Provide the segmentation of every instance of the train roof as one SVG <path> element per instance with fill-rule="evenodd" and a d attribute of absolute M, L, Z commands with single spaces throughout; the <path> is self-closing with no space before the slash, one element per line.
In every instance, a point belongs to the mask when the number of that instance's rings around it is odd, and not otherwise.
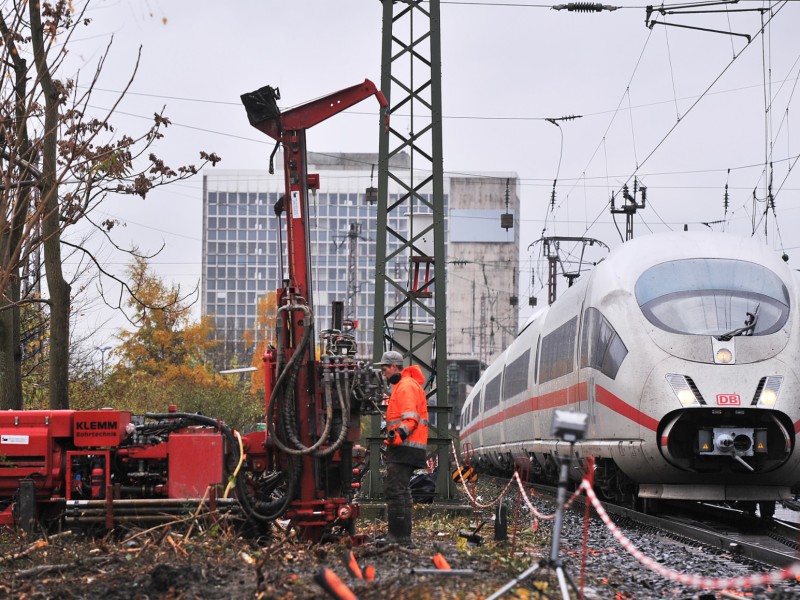
<path fill-rule="evenodd" d="M 654 265 L 674 260 L 702 258 L 738 259 L 763 265 L 772 270 L 787 282 L 791 280 L 790 271 L 778 253 L 757 239 L 733 234 L 707 231 L 682 231 L 676 232 L 657 233 L 633 239 L 618 246 L 610 253 L 606 260 L 598 264 L 589 276 L 595 280 L 594 285 L 598 285 L 598 280 L 606 282 L 602 287 L 608 286 L 631 290 L 641 273 Z"/>

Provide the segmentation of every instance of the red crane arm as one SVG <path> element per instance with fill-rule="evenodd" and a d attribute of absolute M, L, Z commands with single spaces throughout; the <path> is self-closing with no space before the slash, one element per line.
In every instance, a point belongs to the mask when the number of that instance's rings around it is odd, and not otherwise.
<path fill-rule="evenodd" d="M 366 79 L 362 83 L 343 89 L 289 110 L 276 116 L 272 115 L 255 123 L 251 122 L 253 126 L 274 139 L 280 141 L 282 131 L 293 131 L 307 129 L 314 126 L 336 114 L 345 110 L 370 96 L 375 95 L 381 107 L 385 108 L 388 104 L 382 92 L 378 90 L 372 81 Z"/>

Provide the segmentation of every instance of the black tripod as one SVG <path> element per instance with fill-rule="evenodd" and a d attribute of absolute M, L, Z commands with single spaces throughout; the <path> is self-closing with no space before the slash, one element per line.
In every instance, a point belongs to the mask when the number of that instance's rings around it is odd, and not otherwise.
<path fill-rule="evenodd" d="M 551 544 L 550 558 L 543 559 L 525 571 L 516 578 L 508 583 L 502 588 L 487 598 L 487 600 L 495 600 L 500 597 L 521 582 L 541 570 L 549 569 L 555 572 L 563 600 L 570 600 L 567 584 L 569 583 L 575 593 L 579 593 L 576 585 L 565 571 L 560 555 L 560 545 L 564 506 L 567 497 L 568 473 L 573 444 L 571 442 L 569 455 L 560 457 L 560 470 L 555 514 Z"/>

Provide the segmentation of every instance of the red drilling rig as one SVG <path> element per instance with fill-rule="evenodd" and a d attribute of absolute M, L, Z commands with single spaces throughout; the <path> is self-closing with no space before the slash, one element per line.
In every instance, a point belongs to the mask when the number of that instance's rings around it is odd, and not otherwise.
<path fill-rule="evenodd" d="M 279 91 L 268 86 L 241 97 L 251 124 L 277 141 L 284 151 L 285 194 L 275 207 L 276 217 L 285 221 L 286 249 L 283 285 L 277 291 L 276 346 L 264 353 L 266 430 L 242 435 L 217 419 L 170 408 L 168 412 L 138 416 L 120 410 L 49 410 L 0 412 L 0 524 L 33 530 L 39 522 L 100 523 L 111 529 L 116 523 L 157 521 L 203 505 L 215 511 L 230 511 L 255 524 L 268 524 L 278 518 L 288 518 L 304 538 L 318 542 L 329 535 L 352 534 L 359 509 L 354 498 L 358 483 L 353 479 L 353 445 L 360 437 L 360 415 L 380 403 L 384 390 L 383 382 L 369 362 L 358 358 L 355 340 L 342 323 L 342 303 L 334 303 L 332 327 L 318 331 L 314 313 L 309 244 L 308 193 L 319 186 L 319 176 L 307 173 L 306 130 L 374 94 L 385 110 L 386 101 L 371 81 L 366 81 L 282 113 L 277 106 Z M 319 359 L 316 352 L 317 330 L 321 347 Z"/>
<path fill-rule="evenodd" d="M 351 530 L 358 508 L 352 501 L 352 445 L 359 438 L 361 406 L 369 406 L 383 394 L 382 385 L 369 364 L 355 360 L 355 339 L 343 330 L 341 302 L 334 306 L 333 327 L 322 336 L 325 347 L 320 361 L 315 358 L 313 296 L 309 249 L 308 190 L 319 188 L 319 176 L 307 172 L 306 130 L 372 95 L 376 96 L 383 110 L 388 106 L 385 98 L 370 80 L 361 84 L 344 89 L 281 114 L 276 103 L 280 96 L 278 91 L 268 86 L 242 97 L 251 125 L 273 138 L 284 150 L 285 195 L 276 207 L 276 214 L 283 214 L 286 222 L 287 277 L 278 292 L 277 348 L 265 356 L 268 436 L 266 446 L 267 455 L 272 458 L 272 468 L 298 489 L 283 496 L 290 503 L 285 515 L 313 538 L 334 522 Z"/>

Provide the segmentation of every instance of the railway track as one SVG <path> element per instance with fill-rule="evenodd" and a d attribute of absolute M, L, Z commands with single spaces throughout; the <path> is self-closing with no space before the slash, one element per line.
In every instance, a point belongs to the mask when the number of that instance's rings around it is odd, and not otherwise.
<path fill-rule="evenodd" d="M 729 555 L 740 561 L 752 561 L 768 567 L 782 568 L 800 560 L 800 525 L 779 519 L 765 519 L 751 516 L 743 511 L 721 506 L 703 503 L 680 503 L 664 502 L 659 504 L 658 514 L 650 514 L 605 502 L 604 507 L 618 526 L 626 530 L 638 530 L 650 535 L 668 538 L 674 543 L 681 544 L 703 550 L 710 555 Z M 553 486 L 525 484 L 538 494 L 555 500 L 557 490 Z M 572 508 L 583 511 L 585 496 L 578 496 Z M 493 479 L 493 485 L 503 488 L 508 480 L 498 477 Z M 592 518 L 599 518 L 592 509 Z M 512 489 L 510 493 L 514 495 L 517 489 Z"/>
<path fill-rule="evenodd" d="M 641 525 L 662 534 L 666 533 L 684 538 L 692 543 L 704 545 L 720 552 L 755 561 L 772 567 L 783 568 L 797 561 L 800 536 L 800 528 L 788 522 L 751 517 L 740 511 L 713 505 L 694 503 L 666 504 L 659 514 L 652 515 L 613 505 L 606 505 L 606 510 L 617 518 L 619 526 Z"/>

